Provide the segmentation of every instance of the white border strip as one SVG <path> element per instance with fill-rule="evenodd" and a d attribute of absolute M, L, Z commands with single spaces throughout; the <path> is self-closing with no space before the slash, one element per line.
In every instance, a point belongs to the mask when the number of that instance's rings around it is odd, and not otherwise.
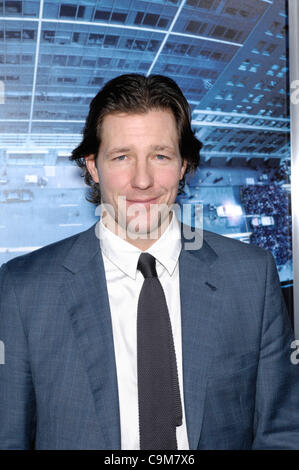
<path fill-rule="evenodd" d="M 289 8 L 289 47 L 290 77 L 290 86 L 291 96 L 290 105 L 291 127 L 291 167 L 292 187 L 291 191 L 292 205 L 293 262 L 294 284 L 294 317 L 295 337 L 299 339 L 299 212 L 299 187 L 298 183 L 299 179 L 299 104 L 299 100 L 293 99 L 292 94 L 294 82 L 299 79 L 299 58 L 298 54 L 299 34 L 299 0 L 289 0 L 288 4 Z"/>

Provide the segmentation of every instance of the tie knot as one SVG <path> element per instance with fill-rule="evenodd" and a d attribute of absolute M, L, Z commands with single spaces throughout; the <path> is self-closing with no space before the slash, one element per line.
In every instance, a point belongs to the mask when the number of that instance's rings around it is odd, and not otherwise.
<path fill-rule="evenodd" d="M 154 257 L 148 253 L 142 253 L 139 258 L 137 269 L 143 274 L 144 278 L 155 277 L 157 277 L 156 266 L 156 261 L 155 257 Z"/>

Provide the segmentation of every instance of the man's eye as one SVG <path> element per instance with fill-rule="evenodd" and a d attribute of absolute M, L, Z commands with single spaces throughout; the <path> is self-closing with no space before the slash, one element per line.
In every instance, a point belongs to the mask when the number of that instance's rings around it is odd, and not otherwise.
<path fill-rule="evenodd" d="M 113 159 L 119 161 L 123 161 L 125 159 L 126 155 L 123 155 L 119 156 Z"/>
<path fill-rule="evenodd" d="M 164 155 L 158 154 L 157 157 L 159 160 L 163 160 L 168 159 L 168 157 Z"/>

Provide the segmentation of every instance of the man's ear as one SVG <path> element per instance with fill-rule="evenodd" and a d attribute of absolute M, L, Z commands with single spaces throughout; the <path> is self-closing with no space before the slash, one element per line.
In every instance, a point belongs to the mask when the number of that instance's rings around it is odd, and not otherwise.
<path fill-rule="evenodd" d="M 180 180 L 182 180 L 184 176 L 187 166 L 187 160 L 185 159 L 183 159 L 182 168 L 181 166 L 180 175 Z"/>
<path fill-rule="evenodd" d="M 93 154 L 89 154 L 91 155 L 84 156 L 86 164 L 86 166 L 94 182 L 99 183 L 99 179 L 98 172 L 96 165 L 95 155 Z"/>

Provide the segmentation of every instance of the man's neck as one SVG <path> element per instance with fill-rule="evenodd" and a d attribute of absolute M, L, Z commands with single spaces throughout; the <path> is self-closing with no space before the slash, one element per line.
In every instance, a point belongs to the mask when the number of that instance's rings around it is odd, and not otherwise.
<path fill-rule="evenodd" d="M 173 216 L 173 212 L 170 212 L 170 216 L 164 218 L 155 230 L 141 235 L 139 238 L 135 232 L 131 233 L 127 228 L 127 230 L 109 217 L 105 217 L 105 222 L 103 219 L 103 225 L 115 234 L 126 241 L 142 251 L 145 251 L 153 245 L 163 234 L 170 224 L 172 220 Z"/>

